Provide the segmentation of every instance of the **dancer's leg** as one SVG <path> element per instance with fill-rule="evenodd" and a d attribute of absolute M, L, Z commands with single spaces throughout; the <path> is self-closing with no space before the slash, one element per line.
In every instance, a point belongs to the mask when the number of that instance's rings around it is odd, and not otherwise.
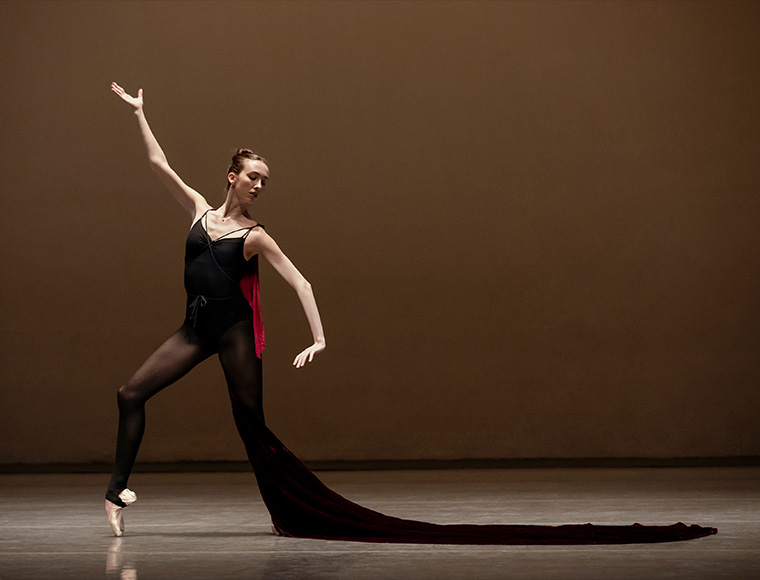
<path fill-rule="evenodd" d="M 123 506 L 117 495 L 127 487 L 127 481 L 135 461 L 145 428 L 145 402 L 151 397 L 183 376 L 195 366 L 212 354 L 200 346 L 189 342 L 179 330 L 165 341 L 126 382 L 118 391 L 119 422 L 116 452 L 113 474 L 109 483 L 106 498 L 114 504 Z"/>
<path fill-rule="evenodd" d="M 256 436 L 259 426 L 264 424 L 262 376 L 262 364 L 255 351 L 254 333 L 250 321 L 243 321 L 232 326 L 223 336 L 219 345 L 219 358 L 225 374 L 235 422 L 250 458 L 252 451 L 249 447 Z M 281 535 L 273 520 L 272 533 Z"/>
<path fill-rule="evenodd" d="M 251 418 L 264 422 L 264 417 L 262 397 L 262 368 L 261 359 L 256 356 L 253 328 L 249 320 L 237 323 L 225 332 L 219 344 L 219 359 L 223 369 L 227 383 L 229 394 L 233 404 L 233 411 L 238 430 L 245 429 L 245 420 Z"/>

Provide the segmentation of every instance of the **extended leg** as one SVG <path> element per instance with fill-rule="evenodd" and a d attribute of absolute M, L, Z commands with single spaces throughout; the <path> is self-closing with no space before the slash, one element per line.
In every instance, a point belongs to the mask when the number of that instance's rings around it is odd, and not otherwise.
<path fill-rule="evenodd" d="M 242 321 L 232 326 L 223 336 L 219 344 L 219 359 L 224 371 L 229 393 L 233 406 L 233 411 L 238 430 L 245 429 L 244 423 L 252 419 L 264 422 L 264 417 L 262 399 L 262 367 L 261 360 L 256 356 L 253 329 L 250 321 Z"/>
<path fill-rule="evenodd" d="M 259 438 L 260 426 L 264 426 L 264 419 L 262 395 L 262 364 L 255 351 L 254 332 L 250 321 L 243 321 L 232 326 L 223 336 L 219 345 L 219 358 L 225 374 L 235 422 L 239 433 L 253 466 L 256 449 L 251 443 Z M 282 535 L 272 520 L 272 533 Z"/>
<path fill-rule="evenodd" d="M 188 342 L 181 332 L 177 332 L 165 341 L 143 364 L 118 391 L 119 421 L 117 444 L 114 468 L 105 498 L 118 506 L 125 506 L 117 496 L 126 486 L 143 436 L 145 425 L 145 402 L 151 397 L 183 376 L 191 369 L 211 354 L 200 346 Z"/>

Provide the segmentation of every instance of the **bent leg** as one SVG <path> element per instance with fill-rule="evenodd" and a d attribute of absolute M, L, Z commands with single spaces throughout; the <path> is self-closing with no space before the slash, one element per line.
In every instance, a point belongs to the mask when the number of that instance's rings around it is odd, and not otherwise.
<path fill-rule="evenodd" d="M 183 376 L 212 353 L 198 345 L 189 343 L 179 330 L 166 340 L 127 381 L 118 391 L 119 421 L 116 454 L 113 472 L 105 498 L 117 505 L 121 505 L 118 495 L 127 485 L 127 481 L 135 461 L 145 428 L 145 402 L 151 397 Z"/>

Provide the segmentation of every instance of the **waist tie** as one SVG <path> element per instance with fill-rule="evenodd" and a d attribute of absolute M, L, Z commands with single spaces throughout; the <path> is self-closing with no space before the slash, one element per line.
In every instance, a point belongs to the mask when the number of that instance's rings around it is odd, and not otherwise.
<path fill-rule="evenodd" d="M 201 295 L 196 295 L 195 297 L 189 305 L 191 310 L 189 318 L 191 319 L 194 327 L 196 326 L 198 310 L 199 308 L 204 306 L 207 304 L 207 300 L 205 296 Z"/>
<path fill-rule="evenodd" d="M 209 300 L 221 301 L 222 300 L 228 300 L 235 297 L 234 295 L 226 297 L 219 298 L 215 298 L 207 297 L 203 295 L 196 295 L 188 294 L 194 298 L 189 305 L 190 311 L 191 309 L 189 319 L 192 320 L 193 326 L 194 328 L 197 322 L 198 310 L 203 307 L 207 304 Z"/>

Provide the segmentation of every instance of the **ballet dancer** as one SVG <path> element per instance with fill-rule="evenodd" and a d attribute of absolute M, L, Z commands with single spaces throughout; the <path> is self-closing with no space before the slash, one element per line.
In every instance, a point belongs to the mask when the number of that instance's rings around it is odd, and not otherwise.
<path fill-rule="evenodd" d="M 460 544 L 569 544 L 662 542 L 684 540 L 714 534 L 718 530 L 680 523 L 664 526 L 571 524 L 562 526 L 435 524 L 387 516 L 351 502 L 326 487 L 265 425 L 262 403 L 262 351 L 265 343 L 259 303 L 258 256 L 262 255 L 296 291 L 309 324 L 314 342 L 296 356 L 292 364 L 299 369 L 325 349 L 325 336 L 311 286 L 250 212 L 269 180 L 269 168 L 265 160 L 248 149 L 237 150 L 227 171 L 225 202 L 214 209 L 202 195 L 185 184 L 169 165 L 146 120 L 142 88 L 134 98 L 114 82 L 110 88 L 134 110 L 151 167 L 192 219 L 186 241 L 184 280 L 187 296 L 186 316 L 179 329 L 171 335 L 118 390 L 119 426 L 113 474 L 107 487 L 105 507 L 111 528 L 116 537 L 124 534 L 123 509 L 136 501 L 136 494 L 126 486 L 145 428 L 145 402 L 213 354 L 217 354 L 226 380 L 236 426 L 244 445 L 263 499 L 271 516 L 273 532 L 282 536 L 349 541 Z"/>

